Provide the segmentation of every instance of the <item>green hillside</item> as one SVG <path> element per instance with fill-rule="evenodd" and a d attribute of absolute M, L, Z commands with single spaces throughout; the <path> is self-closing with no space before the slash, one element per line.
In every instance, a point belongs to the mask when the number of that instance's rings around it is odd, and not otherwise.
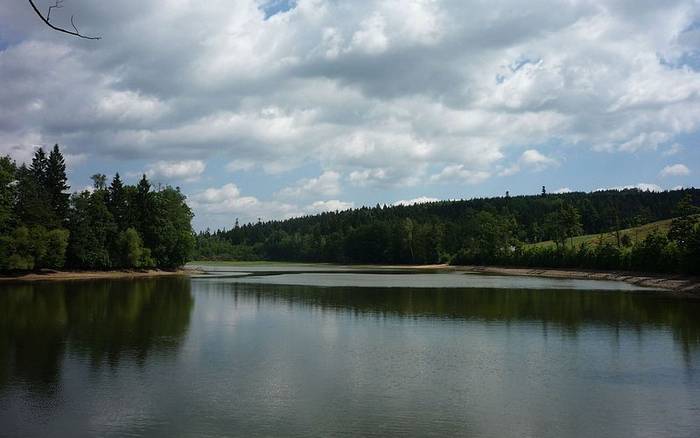
<path fill-rule="evenodd" d="M 644 224 L 636 227 L 623 229 L 619 231 L 619 237 L 622 241 L 624 236 L 629 236 L 630 242 L 635 243 L 642 241 L 650 234 L 655 232 L 660 233 L 665 235 L 669 230 L 672 219 L 667 219 Z M 592 245 L 598 245 L 607 243 L 617 245 L 618 233 L 614 232 L 581 235 L 566 241 L 569 246 L 573 240 L 573 245 L 577 247 L 584 243 Z M 526 248 L 537 248 L 556 247 L 555 242 L 551 240 L 525 245 Z"/>

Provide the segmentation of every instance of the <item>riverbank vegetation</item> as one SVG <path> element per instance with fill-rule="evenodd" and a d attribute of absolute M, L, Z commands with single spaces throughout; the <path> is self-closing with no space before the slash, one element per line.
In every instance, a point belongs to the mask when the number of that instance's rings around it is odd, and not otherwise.
<path fill-rule="evenodd" d="M 541 195 L 436 202 L 406 206 L 378 206 L 290 219 L 235 226 L 230 230 L 207 231 L 197 234 L 195 258 L 201 260 L 256 260 L 345 263 L 418 264 L 448 263 L 457 264 L 630 270 L 647 272 L 700 273 L 700 231 L 697 217 L 700 190 L 694 189 L 654 192 L 630 189 L 601 191 L 590 193 L 547 194 L 544 190 Z M 666 219 L 668 227 L 641 227 L 645 232 L 617 232 Z M 581 235 L 595 235 L 597 239 L 575 239 Z"/>
<path fill-rule="evenodd" d="M 92 175 L 93 185 L 91 189 L 69 194 L 64 158 L 57 144 L 48 155 L 41 148 L 36 151 L 30 165 L 18 165 L 8 157 L 0 157 L 0 271 L 28 271 L 42 269 L 88 269 L 93 270 L 151 268 L 174 268 L 182 265 L 189 259 L 194 243 L 191 221 L 193 216 L 180 189 L 167 186 L 154 189 L 145 174 L 136 185 L 123 184 L 118 172 L 107 186 L 107 176 L 100 174 Z"/>

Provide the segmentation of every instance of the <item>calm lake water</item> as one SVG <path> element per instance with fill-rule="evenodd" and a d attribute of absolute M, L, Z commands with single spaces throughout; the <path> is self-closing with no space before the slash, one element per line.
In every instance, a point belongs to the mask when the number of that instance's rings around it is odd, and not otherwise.
<path fill-rule="evenodd" d="M 618 283 L 488 276 L 453 273 L 420 273 L 323 268 L 300 274 L 305 268 L 243 268 L 249 276 L 221 266 L 210 277 L 156 279 L 132 281 L 89 281 L 0 285 L 0 436 L 352 436 L 597 437 L 700 437 L 700 301 L 676 298 Z"/>

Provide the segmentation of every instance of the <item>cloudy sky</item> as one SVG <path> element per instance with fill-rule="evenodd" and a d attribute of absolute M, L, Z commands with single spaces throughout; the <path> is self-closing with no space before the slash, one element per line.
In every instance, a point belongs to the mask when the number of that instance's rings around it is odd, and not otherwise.
<path fill-rule="evenodd" d="M 62 9 L 52 11 L 52 22 L 69 26 L 72 14 L 82 33 L 102 36 L 100 41 L 86 41 L 52 31 L 42 24 L 24 0 L 5 2 L 0 10 L 0 153 L 26 161 L 37 146 L 60 143 L 68 157 L 72 189 L 87 187 L 90 174 L 119 172 L 133 183 L 144 172 L 154 181 L 181 186 L 196 213 L 195 228 L 231 226 L 237 216 L 242 221 L 279 218 L 364 205 L 482 196 L 537 193 L 544 184 L 550 192 L 631 186 L 658 189 L 700 185 L 700 2 L 696 0 L 566 0 L 558 1 L 376 0 L 124 0 L 117 2 L 66 0 Z M 36 0 L 45 9 L 53 3 Z"/>

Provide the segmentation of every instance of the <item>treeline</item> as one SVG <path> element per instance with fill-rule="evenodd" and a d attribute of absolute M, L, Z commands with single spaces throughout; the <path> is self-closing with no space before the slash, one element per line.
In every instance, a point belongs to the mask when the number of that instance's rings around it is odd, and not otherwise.
<path fill-rule="evenodd" d="M 667 232 L 657 230 L 647 235 L 644 239 L 633 241 L 629 234 L 621 235 L 618 229 L 616 242 L 612 243 L 604 239 L 602 233 L 599 239 L 575 244 L 572 238 L 580 234 L 580 217 L 576 209 L 565 204 L 551 216 L 555 245 L 524 245 L 509 234 L 510 240 L 494 247 L 488 245 L 488 237 L 475 240 L 475 245 L 461 249 L 450 261 L 455 264 L 484 264 L 514 266 L 616 270 L 651 272 L 700 274 L 700 208 L 693 205 L 692 194 L 685 194 L 672 213 L 674 217 Z"/>
<path fill-rule="evenodd" d="M 179 189 L 168 186 L 154 190 L 144 174 L 137 185 L 125 185 L 117 172 L 108 187 L 106 175 L 93 174 L 93 189 L 70 195 L 68 191 L 65 160 L 57 144 L 48 155 L 41 148 L 35 152 L 30 166 L 18 165 L 8 156 L 0 157 L 0 271 L 34 270 L 44 268 L 59 269 L 64 267 L 73 269 L 172 268 L 182 265 L 189 259 L 194 245 L 194 236 L 191 226 L 192 213 Z"/>
<path fill-rule="evenodd" d="M 197 234 L 195 258 L 204 259 L 298 261 L 316 262 L 425 264 L 443 262 L 458 264 L 496 264 L 500 265 L 582 267 L 674 272 L 697 272 L 695 240 L 698 235 L 697 221 L 690 215 L 700 201 L 700 190 L 690 189 L 661 192 L 652 192 L 633 189 L 619 191 L 613 190 L 588 193 L 547 194 L 544 189 L 541 195 L 436 202 L 407 206 L 376 206 L 291 219 L 233 226 L 230 230 L 207 231 Z M 677 226 L 673 236 L 655 234 L 640 242 L 621 241 L 614 245 L 600 243 L 574 247 L 569 238 L 581 234 L 599 234 L 678 216 L 686 216 L 684 227 Z M 528 244 L 553 239 L 557 244 L 552 248 L 539 248 Z"/>

